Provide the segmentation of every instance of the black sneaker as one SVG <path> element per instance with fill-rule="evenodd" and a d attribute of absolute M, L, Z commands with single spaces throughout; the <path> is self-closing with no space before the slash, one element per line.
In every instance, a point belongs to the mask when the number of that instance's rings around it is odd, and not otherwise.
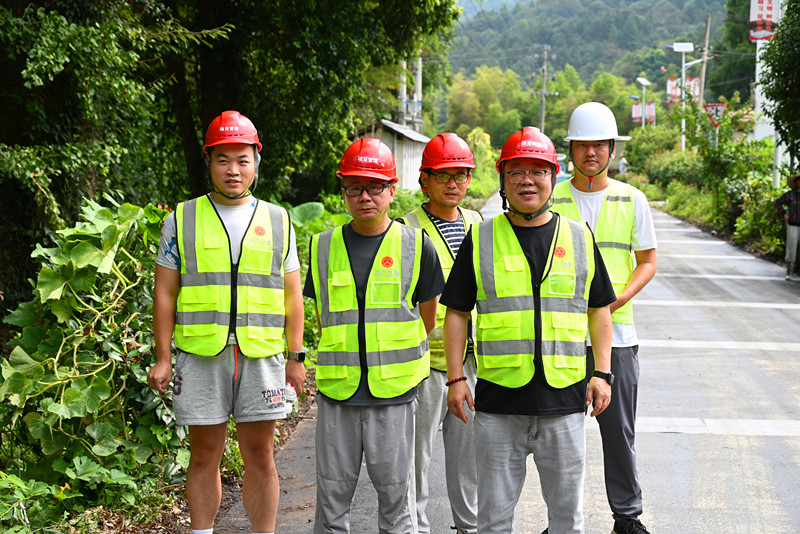
<path fill-rule="evenodd" d="M 643 524 L 637 519 L 623 519 L 615 521 L 614 528 L 611 534 L 650 534 Z"/>

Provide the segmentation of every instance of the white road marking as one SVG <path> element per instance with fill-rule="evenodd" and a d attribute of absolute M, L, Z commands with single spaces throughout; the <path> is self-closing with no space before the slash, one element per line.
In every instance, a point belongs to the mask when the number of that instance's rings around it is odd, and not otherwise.
<path fill-rule="evenodd" d="M 752 342 L 709 340 L 645 339 L 639 338 L 639 347 L 649 347 L 679 349 L 717 349 L 732 350 L 755 351 L 767 351 L 800 352 L 800 343 L 786 342 Z"/>
<path fill-rule="evenodd" d="M 786 310 L 800 309 L 800 303 L 759 302 L 718 301 L 692 300 L 667 300 L 645 299 L 634 299 L 635 305 L 641 305 L 675 307 L 706 307 L 729 308 L 733 307 L 740 308 L 779 309 Z"/>
<path fill-rule="evenodd" d="M 720 279 L 747 280 L 784 280 L 784 276 L 749 275 L 727 274 L 717 274 L 713 273 L 705 274 L 693 273 L 689 274 L 685 273 L 665 273 L 661 271 L 657 271 L 656 277 L 681 278 L 697 278 Z"/>
<path fill-rule="evenodd" d="M 636 431 L 640 433 L 673 433 L 753 436 L 775 436 L 800 437 L 800 421 L 794 420 L 723 419 L 662 417 L 638 417 L 636 423 Z"/>

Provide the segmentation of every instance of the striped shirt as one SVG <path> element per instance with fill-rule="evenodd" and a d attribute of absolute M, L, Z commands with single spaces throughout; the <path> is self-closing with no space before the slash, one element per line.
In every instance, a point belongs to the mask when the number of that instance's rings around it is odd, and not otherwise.
<path fill-rule="evenodd" d="M 454 221 L 447 221 L 436 216 L 425 210 L 429 218 L 437 227 L 448 244 L 454 255 L 457 255 L 461 244 L 465 236 L 464 224 L 460 212 L 458 218 Z"/>
<path fill-rule="evenodd" d="M 782 217 L 788 210 L 789 217 L 788 224 L 794 226 L 800 226 L 800 191 L 796 190 L 790 190 L 775 200 L 774 203 Z"/>

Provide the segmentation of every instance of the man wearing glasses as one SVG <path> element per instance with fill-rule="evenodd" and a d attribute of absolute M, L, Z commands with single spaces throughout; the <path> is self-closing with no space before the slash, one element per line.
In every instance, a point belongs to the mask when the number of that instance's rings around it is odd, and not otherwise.
<path fill-rule="evenodd" d="M 598 249 L 587 226 L 549 212 L 550 197 L 556 180 L 557 156 L 553 142 L 536 128 L 526 127 L 508 137 L 496 166 L 500 176 L 500 192 L 506 213 L 472 227 L 461 247 L 441 298 L 447 308 L 444 333 L 448 372 L 448 407 L 453 414 L 466 422 L 464 403 L 473 411 L 478 480 L 478 533 L 513 533 L 514 510 L 524 485 L 527 455 L 533 454 L 548 512 L 548 534 L 583 534 L 583 488 L 585 464 L 584 413 L 593 404 L 592 417 L 602 412 L 610 402 L 613 377 L 610 372 L 611 323 L 609 305 L 616 298 Z M 463 378 L 462 358 L 470 313 L 477 307 L 476 340 L 477 380 L 474 399 Z M 590 331 L 595 349 L 595 375 L 586 382 L 586 333 Z"/>
<path fill-rule="evenodd" d="M 446 307 L 438 306 L 436 318 L 436 327 L 429 335 L 431 374 L 419 385 L 415 445 L 416 501 L 420 534 L 432 532 L 426 511 L 429 496 L 428 471 L 436 434 L 441 424 L 445 453 L 445 467 L 447 491 L 457 534 L 475 534 L 477 526 L 477 477 L 471 411 L 466 426 L 447 410 L 447 370 L 443 340 L 443 327 Z M 469 185 L 472 171 L 475 167 L 474 158 L 468 144 L 454 133 L 442 133 L 433 138 L 426 146 L 423 152 L 419 179 L 422 190 L 427 196 L 427 202 L 398 220 L 404 223 L 424 230 L 434 242 L 446 281 L 466 233 L 472 225 L 484 220 L 478 212 L 459 207 Z M 464 356 L 464 373 L 470 391 L 474 392 L 476 377 L 476 366 L 473 347 L 472 329 L 468 327 L 468 336 Z"/>
<path fill-rule="evenodd" d="M 342 197 L 353 221 L 312 237 L 304 296 L 314 299 L 320 336 L 316 366 L 316 382 L 319 390 L 316 441 L 317 502 L 314 533 L 349 533 L 350 508 L 363 460 L 379 498 L 378 532 L 404 534 L 417 531 L 414 477 L 414 436 L 416 387 L 429 374 L 430 358 L 427 335 L 435 326 L 437 299 L 445 284 L 434 245 L 422 231 L 393 221 L 387 215 L 395 194 L 396 168 L 391 150 L 378 139 L 366 137 L 351 144 L 342 157 L 337 176 L 342 179 Z"/>

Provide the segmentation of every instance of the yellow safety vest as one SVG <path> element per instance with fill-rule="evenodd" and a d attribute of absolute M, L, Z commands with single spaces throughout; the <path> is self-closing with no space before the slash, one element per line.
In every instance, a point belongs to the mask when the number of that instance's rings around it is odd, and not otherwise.
<path fill-rule="evenodd" d="M 478 377 L 505 387 L 516 388 L 528 384 L 533 377 L 536 345 L 540 343 L 545 380 L 550 386 L 561 389 L 583 380 L 586 373 L 586 338 L 588 327 L 588 296 L 595 269 L 591 231 L 584 225 L 559 216 L 554 239 L 551 243 L 540 289 L 541 309 L 535 309 L 534 293 L 531 270 L 522 248 L 507 217 L 501 216 L 475 226 L 472 231 L 473 261 L 477 284 L 477 308 L 478 312 L 476 352 L 478 368 Z M 538 313 L 541 318 L 541 339 L 535 339 L 535 317 Z"/>
<path fill-rule="evenodd" d="M 632 195 L 628 185 L 609 178 L 605 198 L 600 211 L 594 231 L 596 241 L 616 294 L 620 294 L 627 285 L 634 269 L 634 263 L 631 244 L 631 235 L 634 228 L 635 218 Z M 579 210 L 570 190 L 568 180 L 558 184 L 554 190 L 552 211 L 559 213 L 570 219 L 578 221 L 582 220 Z M 629 301 L 612 314 L 612 322 L 624 324 L 633 324 L 633 301 Z"/>
<path fill-rule="evenodd" d="M 368 278 L 365 297 L 364 322 L 366 345 L 367 382 L 372 395 L 379 398 L 393 398 L 406 393 L 429 375 L 430 356 L 425 327 L 419 308 L 411 305 L 412 297 L 420 276 L 423 235 L 420 230 L 399 224 L 392 223 L 383 238 Z M 345 400 L 353 396 L 358 388 L 361 375 L 359 352 L 359 309 L 356 286 L 343 236 L 342 226 L 313 236 L 311 244 L 313 261 L 311 267 L 321 328 L 316 367 L 316 381 L 319 391 L 333 400 Z"/>
<path fill-rule="evenodd" d="M 181 259 L 180 282 L 174 336 L 177 347 L 185 352 L 202 356 L 214 356 L 220 353 L 228 343 L 229 333 L 233 331 L 241 352 L 248 357 L 267 357 L 283 352 L 285 315 L 284 302 L 284 261 L 289 245 L 289 219 L 286 210 L 266 202 L 258 201 L 251 221 L 242 241 L 238 267 L 232 265 L 230 242 L 222 221 L 207 195 L 177 205 L 176 211 L 177 242 Z"/>
<path fill-rule="evenodd" d="M 423 229 L 431 238 L 440 260 L 445 281 L 449 278 L 455 258 L 454 254 L 438 227 L 430 218 L 422 206 L 400 218 L 404 223 L 410 226 Z M 443 326 L 447 307 L 439 304 L 437 308 L 436 321 L 436 327 L 428 334 L 431 356 L 431 368 L 447 372 L 447 364 L 444 351 Z M 483 220 L 479 212 L 458 208 L 466 235 L 473 224 L 477 224 Z M 477 312 L 472 311 L 472 322 L 475 323 Z"/>

